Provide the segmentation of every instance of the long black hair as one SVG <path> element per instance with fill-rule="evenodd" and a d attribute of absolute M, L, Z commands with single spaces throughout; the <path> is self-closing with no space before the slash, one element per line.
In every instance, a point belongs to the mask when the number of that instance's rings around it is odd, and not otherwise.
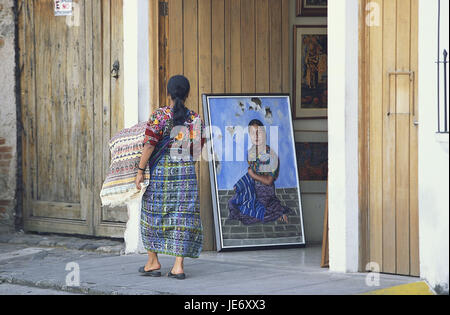
<path fill-rule="evenodd" d="M 182 126 L 186 122 L 187 116 L 189 112 L 185 105 L 185 101 L 190 91 L 190 85 L 189 80 L 185 77 L 181 75 L 178 75 L 171 77 L 168 83 L 168 93 L 174 102 L 173 112 L 174 126 Z"/>
<path fill-rule="evenodd" d="M 255 119 L 251 121 L 250 122 L 248 126 L 249 127 L 256 126 L 260 127 L 264 127 L 264 125 L 260 120 L 256 119 Z"/>

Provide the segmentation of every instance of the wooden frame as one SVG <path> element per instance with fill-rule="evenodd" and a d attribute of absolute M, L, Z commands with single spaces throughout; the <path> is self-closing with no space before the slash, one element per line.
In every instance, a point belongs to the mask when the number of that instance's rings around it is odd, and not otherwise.
<path fill-rule="evenodd" d="M 307 0 L 297 0 L 296 3 L 296 16 L 299 17 L 305 16 L 314 17 L 326 17 L 327 15 L 327 8 L 320 7 L 318 8 L 309 8 L 305 5 L 305 1 Z"/>
<path fill-rule="evenodd" d="M 153 113 L 160 105 L 160 96 L 159 91 L 160 87 L 159 68 L 160 63 L 159 48 L 159 31 L 160 27 L 159 14 L 159 0 L 150 0 L 149 3 L 148 23 L 149 29 L 148 35 L 149 55 L 149 77 L 150 105 L 149 103 L 150 111 L 148 112 Z"/>
<path fill-rule="evenodd" d="M 359 226 L 359 272 L 366 272 L 366 266 L 369 262 L 370 245 L 369 240 L 369 155 L 369 112 L 366 105 L 367 104 L 369 95 L 367 89 L 368 71 L 369 63 L 365 61 L 369 59 L 369 42 L 368 38 L 369 34 L 366 27 L 365 21 L 367 0 L 360 0 L 359 5 L 359 61 L 359 120 L 358 118 L 359 130 L 358 143 L 359 149 L 359 176 L 358 174 L 359 182 Z"/>
<path fill-rule="evenodd" d="M 327 181 L 327 186 L 326 201 L 324 218 L 323 229 L 322 253 L 321 266 L 321 268 L 328 268 L 330 267 L 329 254 L 329 208 L 328 187 L 328 183 Z"/>
<path fill-rule="evenodd" d="M 327 25 L 294 25 L 293 38 L 293 85 L 292 90 L 293 98 L 292 102 L 293 114 L 293 120 L 310 119 L 327 119 L 328 108 L 320 109 L 305 109 L 300 113 L 298 110 L 298 101 L 297 99 L 299 95 L 297 91 L 297 86 L 299 79 L 301 82 L 301 74 L 297 73 L 298 59 L 298 32 L 300 29 L 307 30 L 320 29 L 324 29 L 326 32 L 324 35 L 327 35 L 327 29 Z"/>

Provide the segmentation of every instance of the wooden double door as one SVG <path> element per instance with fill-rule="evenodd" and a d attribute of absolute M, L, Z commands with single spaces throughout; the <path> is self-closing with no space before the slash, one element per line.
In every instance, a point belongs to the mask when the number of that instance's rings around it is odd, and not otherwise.
<path fill-rule="evenodd" d="M 365 264 L 370 262 L 372 267 L 376 264 L 383 273 L 419 276 L 418 171 L 418 138 L 419 116 L 417 103 L 418 89 L 418 0 L 373 0 L 362 1 L 365 18 L 362 57 L 365 62 L 361 64 L 365 73 L 363 84 L 363 104 L 362 121 L 367 147 L 361 148 L 367 152 L 361 163 L 366 163 L 367 171 L 362 178 L 363 187 L 367 188 L 367 213 L 363 213 L 363 226 L 367 224 L 365 243 L 361 244 L 366 248 Z"/>
<path fill-rule="evenodd" d="M 68 17 L 54 16 L 54 1 L 40 0 L 20 0 L 19 5 L 19 35 L 22 132 L 23 170 L 23 215 L 25 230 L 32 231 L 122 237 L 127 215 L 126 208 L 102 208 L 99 196 L 101 186 L 109 168 L 110 158 L 108 143 L 111 136 L 123 128 L 123 82 L 121 73 L 123 62 L 123 0 L 108 1 L 74 0 L 74 14 Z"/>

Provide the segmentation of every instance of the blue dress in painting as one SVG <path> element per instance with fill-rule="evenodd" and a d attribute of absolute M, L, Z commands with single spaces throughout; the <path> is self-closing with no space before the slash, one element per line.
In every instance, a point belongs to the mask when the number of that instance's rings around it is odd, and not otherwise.
<path fill-rule="evenodd" d="M 272 185 L 266 185 L 250 177 L 248 173 L 235 185 L 235 195 L 230 199 L 228 204 L 229 210 L 229 219 L 241 221 L 245 225 L 249 225 L 274 222 L 286 215 L 292 214 L 292 210 L 287 207 L 282 205 L 276 194 L 275 182 L 279 176 L 280 166 L 280 162 L 278 157 L 274 151 L 268 146 L 266 146 L 266 152 L 262 152 L 257 154 L 255 145 L 249 152 L 248 162 L 249 166 L 257 175 L 266 176 L 272 176 L 274 179 Z"/>

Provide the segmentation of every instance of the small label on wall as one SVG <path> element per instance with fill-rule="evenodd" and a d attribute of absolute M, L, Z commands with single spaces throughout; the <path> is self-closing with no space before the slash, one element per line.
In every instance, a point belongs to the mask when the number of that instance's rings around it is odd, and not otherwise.
<path fill-rule="evenodd" d="M 73 1 L 71 0 L 54 0 L 55 6 L 55 16 L 71 16 L 73 13 Z"/>

